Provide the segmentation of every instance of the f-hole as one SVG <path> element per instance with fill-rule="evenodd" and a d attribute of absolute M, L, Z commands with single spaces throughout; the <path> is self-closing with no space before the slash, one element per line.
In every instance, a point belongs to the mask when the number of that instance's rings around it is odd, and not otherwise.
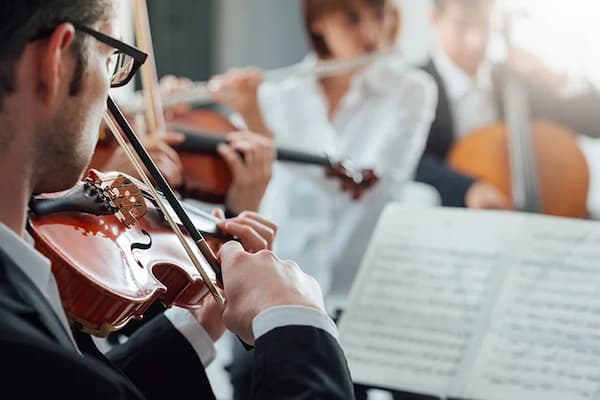
<path fill-rule="evenodd" d="M 135 251 L 137 250 L 142 251 L 146 251 L 151 249 L 152 245 L 152 238 L 148 232 L 144 230 L 141 230 L 142 234 L 148 239 L 147 243 L 137 242 L 132 243 L 130 247 L 132 253 L 136 262 L 140 268 L 144 268 L 142 264 L 139 259 L 135 256 Z"/>

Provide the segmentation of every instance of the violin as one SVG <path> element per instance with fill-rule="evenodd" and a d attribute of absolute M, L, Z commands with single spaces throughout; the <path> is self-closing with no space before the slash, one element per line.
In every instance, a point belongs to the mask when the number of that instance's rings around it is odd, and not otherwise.
<path fill-rule="evenodd" d="M 530 110 L 528 93 L 520 78 L 507 71 L 503 91 L 503 103 L 506 122 L 502 122 L 480 129 L 465 137 L 454 146 L 449 155 L 449 162 L 452 167 L 461 172 L 485 181 L 493 185 L 512 200 L 513 208 L 520 211 L 575 218 L 584 218 L 588 217 L 587 206 L 587 198 L 589 187 L 589 172 L 586 160 L 576 141 L 576 135 L 571 131 L 557 124 L 547 121 L 532 120 Z M 510 42 L 508 35 L 508 22 L 506 20 L 504 34 L 506 42 Z"/>
<path fill-rule="evenodd" d="M 231 184 L 231 174 L 227 165 L 217 151 L 218 144 L 225 143 L 224 134 L 238 130 L 227 118 L 217 112 L 204 109 L 193 110 L 178 118 L 169 125 L 165 122 L 163 111 L 164 104 L 159 92 L 157 74 L 153 54 L 153 48 L 146 1 L 136 0 L 134 9 L 137 41 L 142 49 L 149 53 L 149 62 L 142 67 L 142 80 L 144 87 L 144 95 L 141 102 L 142 106 L 137 108 L 130 105 L 124 108 L 130 112 L 145 110 L 150 131 L 161 135 L 168 129 L 180 133 L 185 137 L 183 143 L 174 147 L 180 157 L 183 167 L 184 187 L 177 188 L 179 193 L 186 197 L 206 202 L 222 204 Z M 343 190 L 349 192 L 353 199 L 358 199 L 380 180 L 374 169 L 357 169 L 348 161 L 332 160 L 328 155 L 321 155 L 287 149 L 276 149 L 277 160 L 285 162 L 290 162 L 323 167 L 327 176 L 338 180 Z M 321 76 L 327 76 L 358 68 L 393 53 L 383 52 L 360 57 L 358 59 L 329 62 L 311 69 L 292 67 L 270 72 L 271 79 L 278 77 L 286 77 L 292 74 L 317 74 Z M 193 88 L 166 100 L 169 105 L 196 103 L 199 99 L 189 99 L 190 93 L 199 93 L 208 94 L 208 84 L 196 84 Z M 98 168 L 109 159 L 113 151 L 118 147 L 114 142 L 105 141 L 97 147 L 91 167 Z"/>
<path fill-rule="evenodd" d="M 190 262 L 177 239 L 166 223 L 165 215 L 157 206 L 145 185 L 131 177 L 115 173 L 102 173 L 91 169 L 85 179 L 68 192 L 34 197 L 30 202 L 28 230 L 34 239 L 38 250 L 51 260 L 53 272 L 56 278 L 64 308 L 71 321 L 85 332 L 102 337 L 125 326 L 132 318 L 140 319 L 151 304 L 158 300 L 168 307 L 175 305 L 186 308 L 196 308 L 209 291 L 202 277 Z M 217 219 L 199 210 L 186 206 L 187 211 L 196 227 L 216 245 L 234 239 L 218 231 Z M 217 285 L 216 273 L 207 267 L 206 271 L 213 283 Z M 186 235 L 186 239 L 193 246 L 192 239 Z"/>

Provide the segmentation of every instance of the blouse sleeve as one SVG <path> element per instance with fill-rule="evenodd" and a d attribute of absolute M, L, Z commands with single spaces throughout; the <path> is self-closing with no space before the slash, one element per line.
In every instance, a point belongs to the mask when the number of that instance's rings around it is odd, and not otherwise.
<path fill-rule="evenodd" d="M 392 102 L 395 115 L 390 115 L 391 124 L 387 127 L 388 131 L 386 135 L 381 135 L 382 139 L 379 145 L 378 155 L 379 159 L 375 164 L 382 174 L 390 177 L 393 182 L 402 184 L 414 177 L 418 162 L 422 155 L 425 147 L 431 124 L 434 118 L 437 101 L 437 87 L 430 77 L 420 71 L 415 70 L 406 74 L 404 81 Z"/>

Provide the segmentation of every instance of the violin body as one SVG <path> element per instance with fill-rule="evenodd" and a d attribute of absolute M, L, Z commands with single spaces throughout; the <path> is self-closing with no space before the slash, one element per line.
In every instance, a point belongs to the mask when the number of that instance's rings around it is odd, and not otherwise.
<path fill-rule="evenodd" d="M 186 308 L 196 308 L 209 292 L 196 268 L 192 264 L 172 230 L 165 224 L 163 216 L 150 200 L 145 198 L 147 213 L 132 226 L 125 226 L 116 213 L 93 207 L 82 205 L 81 195 L 90 195 L 83 181 L 68 193 L 39 196 L 33 200 L 28 222 L 28 230 L 35 240 L 36 248 L 50 259 L 67 315 L 85 332 L 102 337 L 122 327 L 133 318 L 140 319 L 153 302 L 159 300 L 167 306 L 177 305 Z M 223 242 L 229 238 L 218 233 L 215 222 L 208 218 L 202 219 L 196 216 L 193 223 L 216 241 Z M 207 266 L 206 271 L 215 283 L 216 279 L 214 272 Z M 187 237 L 188 242 L 193 245 L 192 239 Z M 81 212 L 87 207 L 89 211 Z"/>
<path fill-rule="evenodd" d="M 184 171 L 184 187 L 180 190 L 184 196 L 206 202 L 217 204 L 223 204 L 232 182 L 232 177 L 229 168 L 224 159 L 214 152 L 208 152 L 196 151 L 188 146 L 186 150 L 185 142 L 181 148 L 177 149 Z M 217 138 L 219 137 L 224 141 L 224 135 L 238 129 L 225 117 L 217 112 L 205 109 L 195 109 L 179 117 L 169 125 L 173 127 L 177 127 L 185 129 L 187 137 L 193 136 L 196 131 L 199 136 L 201 131 L 203 135 L 213 135 Z"/>
<path fill-rule="evenodd" d="M 587 218 L 587 198 L 589 187 L 589 170 L 583 154 L 577 144 L 574 133 L 558 125 L 548 122 L 535 120 L 531 124 L 537 171 L 543 213 L 562 217 Z M 460 172 L 492 184 L 512 200 L 511 156 L 509 148 L 509 131 L 504 123 L 497 124 L 481 129 L 469 135 L 455 145 L 449 156 L 449 164 Z"/>

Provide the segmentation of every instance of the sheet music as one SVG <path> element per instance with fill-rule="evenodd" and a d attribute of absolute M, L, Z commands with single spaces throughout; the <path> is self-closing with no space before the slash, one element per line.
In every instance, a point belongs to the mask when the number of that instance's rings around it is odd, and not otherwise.
<path fill-rule="evenodd" d="M 495 308 L 490 318 L 490 326 L 470 379 L 471 383 L 464 397 L 488 400 L 518 398 L 556 400 L 562 399 L 583 400 L 600 398 L 600 234 L 597 224 L 575 221 L 538 219 L 535 224 L 530 224 L 520 234 L 524 239 L 511 262 L 511 267 Z"/>
<path fill-rule="evenodd" d="M 600 399 L 600 224 L 521 214 L 443 209 L 415 209 L 391 204 L 384 212 L 364 260 L 340 326 L 340 335 L 355 382 L 425 394 L 482 400 L 528 399 Z"/>
<path fill-rule="evenodd" d="M 395 207 L 388 207 L 381 219 L 350 297 L 349 304 L 340 323 L 340 337 L 347 354 L 353 378 L 358 382 L 433 395 L 442 396 L 451 389 L 468 359 L 484 316 L 488 311 L 490 294 L 495 291 L 496 276 L 502 268 L 500 248 L 496 239 L 496 227 L 477 223 L 461 235 L 448 236 L 447 232 L 456 230 L 465 223 L 442 213 L 402 213 Z"/>

